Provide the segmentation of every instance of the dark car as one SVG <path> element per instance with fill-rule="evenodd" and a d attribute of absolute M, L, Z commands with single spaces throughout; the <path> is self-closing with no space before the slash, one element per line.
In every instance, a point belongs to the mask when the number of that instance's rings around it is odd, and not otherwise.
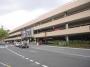
<path fill-rule="evenodd" d="M 30 47 L 26 44 L 28 43 L 25 43 L 21 45 L 20 48 L 28 48 Z"/>

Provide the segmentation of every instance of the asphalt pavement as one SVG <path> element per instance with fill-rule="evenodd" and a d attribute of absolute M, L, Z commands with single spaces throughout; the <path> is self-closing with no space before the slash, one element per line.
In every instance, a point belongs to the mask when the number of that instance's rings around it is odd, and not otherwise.
<path fill-rule="evenodd" d="M 69 48 L 60 47 L 62 48 L 58 47 L 48 46 L 34 46 L 36 45 L 32 46 L 31 44 L 30 48 L 26 49 L 19 48 L 14 46 L 9 46 L 4 48 L 0 48 L 0 67 L 90 67 L 90 49 L 81 49 L 73 48 L 75 49 Z"/>
<path fill-rule="evenodd" d="M 5 47 L 2 48 L 1 46 L 0 51 L 0 67 L 43 67 L 35 63 L 30 61 L 30 59 L 28 59 L 25 57 L 16 53 L 17 52 L 13 53 L 14 51 L 11 52 L 7 47 L 3 48 Z"/>

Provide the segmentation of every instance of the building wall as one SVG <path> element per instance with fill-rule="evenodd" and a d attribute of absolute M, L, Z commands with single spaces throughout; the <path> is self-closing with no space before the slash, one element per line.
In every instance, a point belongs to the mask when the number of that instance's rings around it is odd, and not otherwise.
<path fill-rule="evenodd" d="M 22 36 L 23 32 L 22 34 L 22 31 L 26 32 L 23 34 L 26 35 L 27 34 L 26 31 L 28 30 L 30 31 L 29 32 L 33 33 L 32 37 L 30 33 L 27 38 L 27 36 L 23 37 L 25 38 L 26 37 L 29 41 L 30 37 L 32 40 L 32 38 L 41 39 L 45 39 L 49 37 L 54 37 L 58 36 L 60 37 L 64 36 L 64 37 L 66 40 L 67 42 L 69 39 L 69 35 L 73 35 L 73 37 L 76 33 L 76 35 L 86 33 L 90 33 L 90 1 L 88 0 L 79 0 L 71 3 L 69 3 L 54 10 L 46 14 L 41 16 L 33 21 L 32 21 L 29 23 L 27 23 L 11 31 L 9 37 L 4 41 L 17 40 L 21 40 L 23 35 Z M 32 30 L 31 32 L 29 29 L 33 29 Z"/>

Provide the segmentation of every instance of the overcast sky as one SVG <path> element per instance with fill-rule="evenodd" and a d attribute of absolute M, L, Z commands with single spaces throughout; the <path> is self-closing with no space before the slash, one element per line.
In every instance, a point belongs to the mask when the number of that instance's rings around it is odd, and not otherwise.
<path fill-rule="evenodd" d="M 18 26 L 19 26 L 31 20 L 36 18 L 41 15 L 51 10 L 52 9 L 64 4 L 73 0 L 0 0 L 0 26 L 2 26 L 3 25 L 5 29 L 10 29 L 11 30 Z"/>

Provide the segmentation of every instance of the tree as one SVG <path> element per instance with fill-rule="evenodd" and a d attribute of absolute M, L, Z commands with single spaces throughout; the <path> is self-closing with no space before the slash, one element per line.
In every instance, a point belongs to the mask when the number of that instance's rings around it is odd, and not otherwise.
<path fill-rule="evenodd" d="M 8 36 L 8 31 L 3 29 L 4 28 L 0 28 L 0 41 L 1 41 Z"/>

